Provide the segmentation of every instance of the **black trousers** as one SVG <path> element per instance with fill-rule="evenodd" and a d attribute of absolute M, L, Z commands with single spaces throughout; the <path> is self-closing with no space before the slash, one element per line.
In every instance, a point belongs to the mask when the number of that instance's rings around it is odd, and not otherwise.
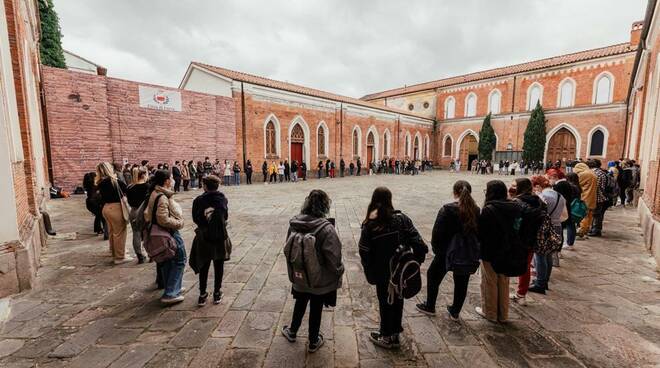
<path fill-rule="evenodd" d="M 403 332 L 402 323 L 403 307 L 404 303 L 403 299 L 396 297 L 393 304 L 391 305 L 387 302 L 388 296 L 388 284 L 387 282 L 376 285 L 377 297 L 379 303 L 380 323 L 380 333 L 384 336 L 389 336 Z"/>
<path fill-rule="evenodd" d="M 609 202 L 600 202 L 602 203 L 597 203 L 597 207 L 593 210 L 593 218 L 592 225 L 590 231 L 592 233 L 598 234 L 600 235 L 602 231 L 602 227 L 605 213 L 609 206 Z"/>
<path fill-rule="evenodd" d="M 309 323 L 308 330 L 309 328 L 309 341 L 313 342 L 317 341 L 320 329 L 322 316 L 323 302 L 322 296 L 310 294 L 298 295 L 295 302 L 290 328 L 293 332 L 297 332 L 301 325 L 309 301 L 310 308 Z"/>
<path fill-rule="evenodd" d="M 179 192 L 180 190 L 181 181 L 181 177 L 174 177 L 175 184 L 174 185 L 174 190 L 175 192 Z"/>
<path fill-rule="evenodd" d="M 621 185 L 619 189 L 619 196 L 622 205 L 626 204 L 626 189 L 629 187 L 626 185 Z"/>
<path fill-rule="evenodd" d="M 263 174 L 263 182 L 265 183 L 267 181 L 268 177 L 268 173 L 265 171 L 261 174 Z"/>
<path fill-rule="evenodd" d="M 246 183 L 248 184 L 252 184 L 252 179 L 251 181 L 252 173 L 250 172 L 248 173 L 246 173 Z"/>
<path fill-rule="evenodd" d="M 210 267 L 211 263 L 213 263 L 214 269 L 214 292 L 220 291 L 222 285 L 222 281 L 224 269 L 224 261 L 220 260 L 215 260 L 211 261 L 209 260 L 200 268 L 199 279 L 199 285 L 200 295 L 206 293 L 207 287 L 208 274 Z"/>
<path fill-rule="evenodd" d="M 190 180 L 186 179 L 183 180 L 183 185 L 184 191 L 188 191 L 188 187 L 190 182 Z"/>
<path fill-rule="evenodd" d="M 203 179 L 203 175 L 198 175 L 197 178 L 198 180 L 197 185 L 198 183 L 198 187 L 200 190 L 203 186 L 202 179 Z"/>
<path fill-rule="evenodd" d="M 439 287 L 447 272 L 446 265 L 445 254 L 436 254 L 427 272 L 427 306 L 434 310 L 435 308 Z M 459 314 L 466 298 L 469 280 L 470 275 L 461 275 L 453 274 L 454 284 L 454 293 L 451 308 L 452 313 Z"/>

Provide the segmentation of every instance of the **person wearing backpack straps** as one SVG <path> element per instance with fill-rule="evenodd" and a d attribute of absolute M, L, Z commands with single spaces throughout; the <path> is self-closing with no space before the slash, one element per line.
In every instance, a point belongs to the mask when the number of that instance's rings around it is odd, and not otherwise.
<path fill-rule="evenodd" d="M 160 300 L 165 304 L 172 304 L 184 301 L 184 297 L 181 293 L 181 286 L 186 260 L 186 252 L 183 239 L 178 231 L 183 228 L 184 224 L 181 207 L 173 198 L 174 192 L 172 188 L 173 183 L 173 179 L 169 170 L 157 170 L 151 180 L 151 193 L 144 213 L 145 223 L 157 223 L 161 228 L 168 229 L 176 244 L 176 249 L 173 257 L 161 262 L 157 262 L 157 269 L 159 277 L 159 285 L 164 286 L 164 292 Z"/>
<path fill-rule="evenodd" d="M 561 194 L 552 189 L 549 180 L 544 176 L 538 175 L 531 178 L 534 192 L 545 202 L 547 213 L 555 230 L 559 235 L 563 234 L 561 226 L 561 222 L 569 218 L 565 201 Z M 554 258 L 557 252 L 553 252 L 546 254 L 539 254 L 538 252 L 534 254 L 534 260 L 536 272 L 536 278 L 529 289 L 530 292 L 545 294 L 548 289 L 548 284 L 551 274 L 553 266 L 558 266 Z"/>
<path fill-rule="evenodd" d="M 391 269 L 395 257 L 396 251 L 403 247 L 411 253 L 417 265 L 417 287 L 421 289 L 421 278 L 419 274 L 419 265 L 424 261 L 428 248 L 409 217 L 399 211 L 394 209 L 392 203 L 392 194 L 387 187 L 379 187 L 374 190 L 361 231 L 359 243 L 359 253 L 362 266 L 368 283 L 375 286 L 379 305 L 380 325 L 379 331 L 371 332 L 369 336 L 371 341 L 378 346 L 390 349 L 400 347 L 399 334 L 403 331 L 402 324 L 403 307 L 404 303 L 403 296 L 395 293 L 390 293 Z"/>
<path fill-rule="evenodd" d="M 292 294 L 295 301 L 291 323 L 282 327 L 281 333 L 290 342 L 295 342 L 308 304 L 310 308 L 308 343 L 308 352 L 312 353 L 317 351 L 324 343 L 324 338 L 320 331 L 323 306 L 336 306 L 337 296 L 337 289 L 341 287 L 344 268 L 342 261 L 341 244 L 336 230 L 332 223 L 326 217 L 330 211 L 331 201 L 327 194 L 321 190 L 312 190 L 306 198 L 300 213 L 291 219 L 284 251 L 289 278 L 292 283 Z"/>
<path fill-rule="evenodd" d="M 102 214 L 108 227 L 109 241 L 109 248 L 113 258 L 114 264 L 118 265 L 132 261 L 132 257 L 126 255 L 125 250 L 125 246 L 127 235 L 127 227 L 128 219 L 124 217 L 123 203 L 127 187 L 123 181 L 118 179 L 117 175 L 111 164 L 107 162 L 102 162 L 97 165 L 96 170 L 95 183 L 99 192 L 102 205 Z"/>
<path fill-rule="evenodd" d="M 571 206 L 576 198 L 576 190 L 573 184 L 571 184 L 561 172 L 560 170 L 551 169 L 546 172 L 546 176 L 555 191 L 562 195 L 565 200 L 568 217 L 566 220 L 561 223 L 562 231 L 563 236 L 563 229 L 566 229 L 567 235 L 565 239 L 567 244 L 561 248 L 564 249 L 573 249 L 570 247 L 574 244 L 575 224 L 571 210 Z M 569 239 L 569 233 L 572 232 L 572 239 Z M 569 246 L 569 240 L 573 240 Z"/>
<path fill-rule="evenodd" d="M 134 251 L 138 260 L 138 264 L 144 263 L 146 259 L 142 251 L 142 228 L 140 225 L 145 221 L 141 221 L 140 217 L 143 217 L 143 212 L 140 214 L 140 208 L 147 198 L 149 193 L 149 185 L 147 182 L 147 176 L 148 174 L 146 168 L 140 167 L 135 170 L 136 172 L 133 178 L 137 181 L 127 187 L 126 195 L 131 209 L 129 216 L 129 220 L 132 230 L 132 243 Z"/>
<path fill-rule="evenodd" d="M 519 230 L 522 212 L 521 205 L 507 198 L 508 190 L 503 181 L 493 180 L 486 183 L 485 200 L 478 222 L 481 260 L 481 306 L 475 308 L 476 313 L 486 319 L 493 322 L 506 322 L 508 318 L 509 302 L 509 276 L 518 276 L 526 272 L 528 253 L 520 238 Z"/>
<path fill-rule="evenodd" d="M 578 175 L 581 191 L 581 198 L 585 203 L 587 205 L 588 211 L 585 217 L 581 222 L 577 234 L 579 240 L 588 239 L 588 231 L 590 231 L 593 220 L 593 213 L 597 206 L 597 192 L 598 180 L 596 174 L 583 162 L 576 164 L 573 171 Z"/>
<path fill-rule="evenodd" d="M 522 217 L 519 233 L 522 240 L 527 251 L 526 271 L 518 279 L 517 291 L 510 295 L 510 299 L 520 305 L 526 305 L 526 296 L 529 290 L 531 276 L 530 267 L 531 263 L 537 243 L 537 235 L 545 213 L 545 204 L 538 195 L 533 194 L 532 182 L 527 178 L 517 178 L 512 184 L 512 188 L 515 188 L 515 195 L 514 200 L 522 207 Z"/>
<path fill-rule="evenodd" d="M 189 259 L 189 265 L 199 277 L 199 287 L 200 295 L 198 299 L 198 306 L 204 306 L 208 297 L 207 289 L 208 273 L 212 262 L 214 270 L 213 304 L 220 304 L 223 294 L 221 290 L 224 268 L 224 262 L 230 257 L 229 250 L 225 248 L 226 232 L 226 222 L 228 218 L 228 201 L 224 194 L 218 190 L 221 183 L 221 179 L 213 174 L 203 179 L 203 185 L 204 193 L 195 198 L 192 205 L 192 214 L 193 222 L 197 225 Z"/>
<path fill-rule="evenodd" d="M 592 237 L 600 237 L 602 232 L 602 227 L 605 213 L 612 204 L 612 200 L 617 198 L 619 190 L 618 190 L 615 178 L 606 171 L 602 169 L 600 160 L 596 159 L 590 159 L 587 164 L 597 176 L 597 182 L 596 207 L 593 213 L 593 221 L 588 236 Z"/>
<path fill-rule="evenodd" d="M 417 309 L 426 314 L 435 315 L 435 309 L 438 292 L 441 282 L 448 271 L 453 270 L 454 292 L 452 304 L 447 306 L 447 312 L 452 320 L 457 321 L 466 297 L 470 274 L 475 272 L 479 265 L 478 234 L 478 218 L 480 210 L 471 196 L 471 186 L 467 181 L 459 180 L 453 186 L 454 201 L 443 206 L 438 212 L 432 232 L 432 247 L 435 255 L 427 273 L 427 298 L 425 302 L 416 305 Z M 460 270 L 451 264 L 453 258 L 448 256 L 455 246 L 466 248 L 476 246 L 476 253 L 471 255 L 475 259 L 465 259 L 455 260 L 464 263 L 475 262 L 474 270 Z"/>

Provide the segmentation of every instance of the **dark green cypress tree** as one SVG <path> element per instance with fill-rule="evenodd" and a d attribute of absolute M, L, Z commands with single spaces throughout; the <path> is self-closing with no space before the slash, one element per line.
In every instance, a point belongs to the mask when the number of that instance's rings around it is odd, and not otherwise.
<path fill-rule="evenodd" d="M 65 60 L 61 42 L 62 35 L 59 23 L 59 18 L 53 6 L 52 0 L 38 0 L 41 28 L 41 32 L 40 51 L 42 64 L 54 67 L 62 68 L 66 68 Z"/>
<path fill-rule="evenodd" d="M 479 133 L 479 142 L 478 147 L 479 155 L 479 159 L 492 160 L 492 154 L 495 148 L 496 144 L 496 137 L 493 129 L 491 123 L 491 112 L 485 118 L 482 124 L 481 129 Z"/>
<path fill-rule="evenodd" d="M 544 153 L 546 140 L 546 121 L 543 109 L 538 101 L 536 106 L 532 112 L 526 129 L 524 135 L 524 139 L 522 157 L 525 162 L 529 162 L 542 161 Z"/>

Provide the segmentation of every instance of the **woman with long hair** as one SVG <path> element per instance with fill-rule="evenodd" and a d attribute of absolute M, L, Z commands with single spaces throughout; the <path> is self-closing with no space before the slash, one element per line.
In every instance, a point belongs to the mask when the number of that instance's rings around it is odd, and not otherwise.
<path fill-rule="evenodd" d="M 411 248 L 415 258 L 420 264 L 424 261 L 428 248 L 409 217 L 394 208 L 392 202 L 392 193 L 385 187 L 379 187 L 374 190 L 362 228 L 359 244 L 359 253 L 364 271 L 369 284 L 375 285 L 379 304 L 380 320 L 380 331 L 370 333 L 370 340 L 376 345 L 390 349 L 400 347 L 399 335 L 403 330 L 402 326 L 403 300 L 400 295 L 393 295 L 391 305 L 388 301 L 389 294 L 388 289 L 390 278 L 390 260 L 394 254 L 395 249 L 401 244 Z"/>
<path fill-rule="evenodd" d="M 523 248 L 517 233 L 521 214 L 521 207 L 516 203 L 508 198 L 508 189 L 502 180 L 493 180 L 486 183 L 485 200 L 479 219 L 479 233 L 481 260 L 481 306 L 475 308 L 477 314 L 493 322 L 499 321 L 504 322 L 508 319 L 509 301 L 509 277 L 504 273 L 512 271 L 510 266 L 526 265 L 527 255 Z"/>
<path fill-rule="evenodd" d="M 131 209 L 129 215 L 129 220 L 132 230 L 132 243 L 134 251 L 138 260 L 138 264 L 144 263 L 146 259 L 142 251 L 142 230 L 139 225 L 142 222 L 137 220 L 139 216 L 144 216 L 139 210 L 139 208 L 148 197 L 149 191 L 149 184 L 147 183 L 148 175 L 147 171 L 145 167 L 136 167 L 133 174 L 134 182 L 127 187 L 126 195 Z"/>
<path fill-rule="evenodd" d="M 183 228 L 184 223 L 181 206 L 174 200 L 173 181 L 170 171 L 166 170 L 157 170 L 151 181 L 151 192 L 147 206 L 144 213 L 145 221 L 148 223 L 156 224 L 170 232 L 176 244 L 176 249 L 174 257 L 157 264 L 159 286 L 164 286 L 164 293 L 160 300 L 165 304 L 172 304 L 180 302 L 184 300 L 181 290 L 182 279 L 186 261 L 186 252 L 183 239 L 179 231 Z"/>
<path fill-rule="evenodd" d="M 306 198 L 299 215 L 294 216 L 291 220 L 287 235 L 287 241 L 284 251 L 286 258 L 289 277 L 292 282 L 292 294 L 295 301 L 291 324 L 282 327 L 281 332 L 289 342 L 295 342 L 308 304 L 310 308 L 309 325 L 308 352 L 312 353 L 318 350 L 324 343 L 324 339 L 320 329 L 323 306 L 336 306 L 337 294 L 337 289 L 341 287 L 341 282 L 344 271 L 341 252 L 341 243 L 332 222 L 326 218 L 330 210 L 331 200 L 323 190 L 312 190 Z M 305 244 L 309 238 L 315 239 L 314 246 L 317 262 L 306 262 L 304 254 L 302 258 L 305 277 L 299 277 L 300 272 L 292 260 L 297 254 L 296 249 L 300 249 L 305 255 Z"/>
<path fill-rule="evenodd" d="M 114 260 L 114 264 L 120 264 L 132 261 L 132 257 L 127 257 L 125 253 L 125 246 L 127 235 L 127 222 L 124 218 L 121 201 L 127 188 L 125 183 L 118 178 L 111 164 L 107 162 L 102 162 L 97 165 L 96 170 L 95 183 L 100 193 L 102 205 L 102 214 L 108 227 L 109 239 L 109 248 Z"/>
<path fill-rule="evenodd" d="M 426 314 L 435 315 L 435 308 L 439 287 L 447 271 L 446 255 L 453 237 L 458 234 L 466 236 L 478 236 L 478 218 L 480 210 L 471 195 L 472 188 L 468 181 L 458 180 L 453 187 L 454 201 L 443 206 L 438 212 L 432 232 L 432 247 L 434 254 L 433 260 L 427 272 L 427 301 L 416 305 L 417 309 Z M 454 274 L 454 292 L 452 304 L 447 306 L 447 310 L 451 319 L 457 321 L 466 297 L 470 274 Z"/>

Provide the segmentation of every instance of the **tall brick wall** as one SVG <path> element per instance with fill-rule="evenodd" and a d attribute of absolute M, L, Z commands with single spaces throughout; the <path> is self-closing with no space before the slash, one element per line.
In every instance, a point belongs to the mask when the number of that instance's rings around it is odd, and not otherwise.
<path fill-rule="evenodd" d="M 217 96 L 182 90 L 182 112 L 159 111 L 140 107 L 138 89 L 141 83 L 59 69 L 44 67 L 44 89 L 48 119 L 53 176 L 53 183 L 70 191 L 81 184 L 83 174 L 94 169 L 100 161 L 121 162 L 125 159 L 132 163 L 147 159 L 152 163 L 165 162 L 171 163 L 177 160 L 202 160 L 206 156 L 223 160 L 236 158 L 235 104 L 232 98 Z"/>

